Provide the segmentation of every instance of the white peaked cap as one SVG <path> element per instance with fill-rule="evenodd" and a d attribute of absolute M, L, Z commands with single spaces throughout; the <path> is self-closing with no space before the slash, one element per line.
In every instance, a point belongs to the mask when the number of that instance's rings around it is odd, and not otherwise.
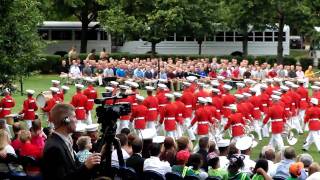
<path fill-rule="evenodd" d="M 271 79 L 266 79 L 266 82 L 272 83 L 274 80 L 270 78 Z"/>
<path fill-rule="evenodd" d="M 282 79 L 280 78 L 274 78 L 274 81 L 278 82 L 282 82 Z"/>
<path fill-rule="evenodd" d="M 220 90 L 216 88 L 212 88 L 212 91 L 216 93 L 220 93 Z"/>
<path fill-rule="evenodd" d="M 288 91 L 290 89 L 286 86 L 280 86 L 280 89 L 286 91 Z"/>
<path fill-rule="evenodd" d="M 147 86 L 145 87 L 147 91 L 153 91 L 155 88 L 151 86 Z"/>
<path fill-rule="evenodd" d="M 126 90 L 129 89 L 129 86 L 123 85 L 119 85 L 120 89 Z"/>
<path fill-rule="evenodd" d="M 203 97 L 198 97 L 198 102 L 201 103 L 207 103 L 207 99 Z"/>
<path fill-rule="evenodd" d="M 64 90 L 68 90 L 71 89 L 67 86 L 64 85 L 60 87 Z"/>
<path fill-rule="evenodd" d="M 75 131 L 77 132 L 84 133 L 86 130 L 87 125 L 83 123 L 79 122 L 76 124 L 76 130 Z"/>
<path fill-rule="evenodd" d="M 243 97 L 251 97 L 252 95 L 248 93 L 241 93 L 245 96 Z"/>
<path fill-rule="evenodd" d="M 170 98 L 170 99 L 174 98 L 174 95 L 170 93 L 165 93 L 165 97 Z"/>
<path fill-rule="evenodd" d="M 88 77 L 84 79 L 88 82 L 92 82 L 96 81 L 92 78 Z"/>
<path fill-rule="evenodd" d="M 217 87 L 221 84 L 217 81 L 215 80 L 213 80 L 212 82 L 211 80 L 211 85 Z"/>
<path fill-rule="evenodd" d="M 118 82 L 114 81 L 110 81 L 110 84 L 114 86 L 118 86 L 120 84 Z"/>
<path fill-rule="evenodd" d="M 56 80 L 52 80 L 50 81 L 54 84 L 60 84 L 60 81 Z"/>
<path fill-rule="evenodd" d="M 280 96 L 276 95 L 271 95 L 271 98 L 274 100 L 280 100 L 282 98 Z"/>
<path fill-rule="evenodd" d="M 160 144 L 164 142 L 165 138 L 165 136 L 157 136 L 152 139 L 152 143 L 155 143 Z"/>
<path fill-rule="evenodd" d="M 232 86 L 225 84 L 224 86 L 223 84 L 223 88 L 227 90 L 231 90 L 232 88 Z"/>
<path fill-rule="evenodd" d="M 310 102 L 315 105 L 318 105 L 318 99 L 316 98 L 311 98 Z"/>
<path fill-rule="evenodd" d="M 236 82 L 237 87 L 244 87 L 246 85 L 243 83 L 238 82 L 237 84 Z"/>
<path fill-rule="evenodd" d="M 217 76 L 217 79 L 220 80 L 224 80 L 226 78 L 223 76 Z"/>
<path fill-rule="evenodd" d="M 139 84 L 135 82 L 130 82 L 130 84 L 128 84 L 132 87 L 137 88 L 139 87 Z"/>
<path fill-rule="evenodd" d="M 275 95 L 281 96 L 282 94 L 282 92 L 275 90 L 271 92 Z"/>
<path fill-rule="evenodd" d="M 239 99 L 242 99 L 244 96 L 245 95 L 239 94 L 235 94 L 234 96 Z"/>
<path fill-rule="evenodd" d="M 294 88 L 299 88 L 299 85 L 293 83 L 292 85 L 291 83 L 291 87 Z"/>
<path fill-rule="evenodd" d="M 180 96 L 181 98 L 182 94 L 178 92 L 174 92 L 173 94 L 174 96 L 179 98 Z"/>
<path fill-rule="evenodd" d="M 235 104 L 231 104 L 227 107 L 232 110 L 237 110 L 237 105 Z"/>
<path fill-rule="evenodd" d="M 36 92 L 34 90 L 28 89 L 26 90 L 27 94 L 30 94 L 32 95 Z"/>
<path fill-rule="evenodd" d="M 302 83 L 306 82 L 305 81 L 304 79 L 297 79 L 297 82 Z"/>
<path fill-rule="evenodd" d="M 186 86 L 190 86 L 192 84 L 188 82 L 183 82 L 183 85 Z"/>
<path fill-rule="evenodd" d="M 87 125 L 86 130 L 88 132 L 93 132 L 98 131 L 99 124 L 89 124 L 91 125 Z"/>
<path fill-rule="evenodd" d="M 320 87 L 318 86 L 317 86 L 314 85 L 310 87 L 314 90 L 320 90 Z"/>
<path fill-rule="evenodd" d="M 258 90 L 254 88 L 250 88 L 249 91 L 252 92 L 256 92 Z"/>
<path fill-rule="evenodd" d="M 50 91 L 55 92 L 59 92 L 59 88 L 55 87 L 50 87 Z"/>
<path fill-rule="evenodd" d="M 261 84 L 260 87 L 262 89 L 267 89 L 269 87 L 265 84 Z"/>
<path fill-rule="evenodd" d="M 167 79 L 159 79 L 158 81 L 162 83 L 167 83 L 168 82 Z"/>
<path fill-rule="evenodd" d="M 156 131 L 153 130 L 155 129 L 147 128 L 145 129 L 141 129 L 141 133 L 139 135 L 141 139 L 145 140 L 149 140 L 154 138 L 155 136 L 156 138 Z"/>
<path fill-rule="evenodd" d="M 84 87 L 84 85 L 80 84 L 75 84 L 75 87 L 79 89 L 85 88 Z"/>
<path fill-rule="evenodd" d="M 253 143 L 253 139 L 252 138 L 248 136 L 243 136 L 245 137 L 240 137 L 242 138 L 238 139 L 235 145 L 238 150 L 246 150 L 252 147 Z"/>
<path fill-rule="evenodd" d="M 284 85 L 291 86 L 292 83 L 293 85 L 293 82 L 289 81 L 285 81 L 284 83 L 286 84 Z"/>
<path fill-rule="evenodd" d="M 219 147 L 228 147 L 230 144 L 230 139 L 223 139 L 219 141 L 218 140 L 217 145 Z"/>
<path fill-rule="evenodd" d="M 145 98 L 144 97 L 140 95 L 136 95 L 136 99 L 140 101 L 143 101 Z"/>
<path fill-rule="evenodd" d="M 110 92 L 114 90 L 114 88 L 112 87 L 109 86 L 105 87 L 105 90 L 110 91 Z"/>
<path fill-rule="evenodd" d="M 206 99 L 208 103 L 212 103 L 213 102 L 211 97 L 206 97 Z"/>
<path fill-rule="evenodd" d="M 318 81 L 317 81 L 313 83 L 315 84 L 313 85 L 320 86 L 320 82 Z"/>
<path fill-rule="evenodd" d="M 166 89 L 167 87 L 165 84 L 159 83 L 158 86 L 160 89 Z"/>
<path fill-rule="evenodd" d="M 127 80 L 126 81 L 125 79 L 124 84 L 129 85 L 130 85 L 131 81 Z"/>
<path fill-rule="evenodd" d="M 186 79 L 191 82 L 193 82 L 198 78 L 195 76 L 187 76 Z"/>
<path fill-rule="evenodd" d="M 206 86 L 205 85 L 204 83 L 200 82 L 197 83 L 197 84 L 202 87 Z"/>

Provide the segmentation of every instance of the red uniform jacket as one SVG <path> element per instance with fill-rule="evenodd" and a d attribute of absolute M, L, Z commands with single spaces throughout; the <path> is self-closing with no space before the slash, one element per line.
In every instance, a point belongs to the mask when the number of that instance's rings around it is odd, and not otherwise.
<path fill-rule="evenodd" d="M 242 103 L 238 103 L 237 106 L 237 112 L 242 114 L 245 119 L 251 120 L 249 109 L 246 103 L 244 102 L 240 102 Z"/>
<path fill-rule="evenodd" d="M 260 109 L 262 112 L 267 113 L 269 104 L 270 104 L 270 98 L 269 100 L 270 96 L 265 92 L 262 92 L 260 96 L 261 104 Z"/>
<path fill-rule="evenodd" d="M 218 113 L 219 111 L 220 114 L 221 115 L 223 107 L 223 103 L 221 97 L 217 96 L 212 96 L 212 105 L 216 107 Z"/>
<path fill-rule="evenodd" d="M 231 114 L 231 112 L 229 108 L 227 108 L 230 104 L 234 104 L 236 100 L 236 99 L 233 95 L 229 94 L 226 94 L 222 96 L 223 109 L 223 113 L 224 117 L 228 118 L 227 117 Z"/>
<path fill-rule="evenodd" d="M 168 104 L 168 100 L 165 96 L 165 92 L 164 91 L 159 93 L 156 95 L 156 97 L 158 100 L 159 110 L 160 115 L 163 110 L 166 104 Z"/>
<path fill-rule="evenodd" d="M 60 98 L 63 103 L 64 99 L 64 95 L 63 90 L 61 90 L 57 92 L 58 97 Z"/>
<path fill-rule="evenodd" d="M 232 129 L 232 136 L 235 137 L 244 135 L 245 131 L 244 127 L 246 124 L 243 115 L 240 113 L 233 113 L 235 114 L 231 114 L 228 118 L 227 124 L 225 125 L 224 130 L 227 130 L 231 125 Z"/>
<path fill-rule="evenodd" d="M 177 108 L 176 120 L 181 124 L 185 123 L 184 122 L 184 117 L 183 115 L 185 114 L 186 108 L 184 103 L 182 102 L 180 101 L 182 100 L 177 100 L 174 102 L 173 103 Z"/>
<path fill-rule="evenodd" d="M 71 102 L 69 103 L 71 104 L 75 107 L 75 111 L 77 120 L 85 120 L 86 118 L 86 114 L 88 109 L 86 109 L 88 100 L 87 96 L 86 96 L 80 92 L 76 92 L 76 93 L 72 98 Z"/>
<path fill-rule="evenodd" d="M 198 107 L 198 103 L 197 102 L 199 97 L 205 97 L 203 98 L 209 97 L 209 93 L 205 91 L 202 89 L 201 89 L 194 95 L 193 104 L 193 109 L 197 109 Z"/>
<path fill-rule="evenodd" d="M 86 109 L 88 110 L 92 110 L 94 106 L 94 100 L 98 97 L 98 93 L 97 92 L 92 85 L 89 85 L 83 92 L 83 93 L 86 97 L 87 95 L 88 101 L 86 105 Z"/>
<path fill-rule="evenodd" d="M 196 110 L 195 115 L 191 123 L 191 125 L 193 125 L 197 122 L 198 122 L 197 133 L 199 135 L 207 135 L 209 131 L 209 123 L 215 123 L 212 121 L 212 117 L 210 112 L 205 106 L 201 106 Z"/>
<path fill-rule="evenodd" d="M 61 98 L 60 98 L 57 94 L 53 95 L 53 97 L 47 101 L 45 105 L 42 109 L 44 112 L 48 113 L 48 121 L 51 121 L 50 113 L 51 109 L 55 106 L 54 105 L 62 102 Z"/>
<path fill-rule="evenodd" d="M 299 107 L 300 107 L 300 102 L 301 96 L 296 92 L 292 90 L 289 90 L 287 94 L 292 98 L 291 106 L 290 110 L 291 109 L 292 116 L 293 115 L 297 115 Z"/>
<path fill-rule="evenodd" d="M 39 110 L 38 109 L 37 105 L 36 104 L 35 99 L 33 97 L 29 97 L 24 101 L 23 106 L 23 110 L 20 112 L 24 114 L 23 117 L 24 120 L 34 120 L 35 118 L 35 111 Z"/>
<path fill-rule="evenodd" d="M 221 115 L 219 111 L 217 111 L 217 108 L 215 106 L 211 105 L 206 105 L 208 106 L 204 106 L 209 110 L 210 114 L 211 112 L 212 122 L 220 123 L 221 117 Z"/>
<path fill-rule="evenodd" d="M 15 105 L 15 100 L 9 95 L 5 96 L 0 102 L 0 118 L 3 118 L 8 115 L 11 114 L 11 110 Z"/>
<path fill-rule="evenodd" d="M 300 109 L 304 109 L 303 110 L 307 109 L 309 100 L 308 91 L 307 89 L 302 86 L 301 86 L 297 89 L 297 93 L 301 96 L 300 103 Z"/>
<path fill-rule="evenodd" d="M 148 108 L 145 106 L 141 104 L 139 105 L 135 105 L 137 106 L 132 107 L 132 111 L 131 118 L 134 122 L 134 125 L 135 129 L 145 129 L 146 125 L 146 119 L 148 112 Z"/>
<path fill-rule="evenodd" d="M 306 123 L 310 122 L 309 123 L 309 130 L 314 131 L 319 131 L 320 129 L 320 108 L 316 106 L 313 106 L 311 107 L 306 110 L 306 113 L 304 121 Z"/>
<path fill-rule="evenodd" d="M 192 117 L 192 113 L 193 107 L 192 108 L 194 96 L 193 93 L 187 90 L 184 90 L 182 97 L 180 98 L 181 102 L 183 102 L 185 105 L 186 109 L 184 114 L 184 118 L 190 118 Z"/>
<path fill-rule="evenodd" d="M 272 105 L 269 109 L 266 115 L 266 116 L 263 121 L 263 124 L 266 124 L 271 118 L 271 125 L 272 133 L 275 134 L 282 133 L 283 131 L 284 124 L 286 120 L 285 111 L 283 103 L 279 102 L 273 104 Z"/>
<path fill-rule="evenodd" d="M 148 96 L 143 102 L 142 104 L 148 108 L 148 112 L 146 117 L 146 121 L 156 121 L 158 116 L 158 99 L 156 97 L 152 96 Z"/>
<path fill-rule="evenodd" d="M 262 105 L 261 99 L 260 96 L 255 96 L 255 95 L 249 98 L 249 102 L 253 105 L 253 109 L 252 114 L 253 119 L 258 120 L 260 120 L 261 116 L 261 113 L 260 108 Z"/>
<path fill-rule="evenodd" d="M 270 85 L 269 85 L 265 91 L 270 97 L 273 93 L 272 91 L 275 89 Z"/>
<path fill-rule="evenodd" d="M 281 97 L 281 100 L 284 104 L 285 112 L 285 116 L 287 117 L 291 117 L 292 115 L 291 110 L 292 102 L 293 102 L 291 97 L 287 94 L 283 94 Z"/>
<path fill-rule="evenodd" d="M 177 118 L 176 120 L 177 113 L 177 109 L 176 105 L 170 102 L 167 104 L 166 104 L 160 114 L 160 123 L 161 125 L 164 121 L 164 126 L 166 131 L 171 131 L 176 130 L 176 126 Z"/>

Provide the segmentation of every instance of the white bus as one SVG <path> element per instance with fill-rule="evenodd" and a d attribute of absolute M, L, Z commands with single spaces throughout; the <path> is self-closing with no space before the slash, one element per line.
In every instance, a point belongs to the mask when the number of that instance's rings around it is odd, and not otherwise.
<path fill-rule="evenodd" d="M 46 52 L 49 53 L 54 53 L 58 51 L 67 51 L 71 46 L 75 46 L 79 52 L 80 46 L 80 36 L 81 22 L 69 22 L 47 21 L 39 28 L 39 33 L 47 40 L 53 42 L 48 45 Z M 151 43 L 140 39 L 128 41 L 121 43 L 120 46 L 112 47 L 111 37 L 108 33 L 104 32 L 101 28 L 96 29 L 96 30 L 89 32 L 88 48 L 86 49 L 89 51 L 94 48 L 98 51 L 102 50 L 103 46 L 110 53 L 112 48 L 120 52 L 124 52 L 136 54 L 144 54 L 151 51 Z M 211 55 L 229 55 L 235 52 L 242 52 L 242 35 L 236 31 L 226 32 L 221 31 L 214 34 L 205 36 L 202 46 L 202 54 Z M 277 41 L 278 31 L 268 29 L 264 31 L 253 31 L 249 32 L 248 53 L 250 55 L 277 55 Z M 198 44 L 194 37 L 188 36 L 182 36 L 176 33 L 173 33 L 161 42 L 156 45 L 156 52 L 159 54 L 198 54 Z M 290 43 L 290 30 L 289 26 L 284 26 L 283 40 L 284 55 L 289 55 Z M 92 27 L 98 24 L 98 22 L 92 22 L 88 27 Z"/>

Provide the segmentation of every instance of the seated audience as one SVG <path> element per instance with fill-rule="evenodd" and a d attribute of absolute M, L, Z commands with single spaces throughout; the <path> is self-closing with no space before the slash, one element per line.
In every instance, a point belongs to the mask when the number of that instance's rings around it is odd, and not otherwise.
<path fill-rule="evenodd" d="M 250 177 L 246 174 L 248 173 L 241 172 L 241 170 L 244 166 L 244 162 L 243 160 L 245 159 L 244 155 L 238 154 L 234 154 L 230 156 L 229 157 L 229 165 L 227 169 L 228 171 L 228 177 L 229 179 L 238 180 L 250 180 Z"/>
<path fill-rule="evenodd" d="M 202 169 L 206 170 L 208 169 L 207 164 L 207 158 L 209 146 L 209 138 L 207 137 L 203 137 L 199 139 L 199 149 L 197 153 L 201 155 L 202 156 L 203 164 L 201 168 L 204 168 Z"/>
<path fill-rule="evenodd" d="M 200 154 L 196 153 L 190 156 L 188 164 L 190 165 L 190 169 L 194 175 L 200 176 L 198 177 L 202 180 L 203 180 L 207 178 L 208 176 L 208 174 L 204 171 L 201 169 L 202 164 L 203 166 L 202 156 Z"/>
<path fill-rule="evenodd" d="M 222 180 L 227 180 L 228 178 L 228 174 L 226 170 L 220 168 L 220 162 L 218 154 L 216 152 L 212 152 L 207 155 L 208 171 L 208 176 L 211 177 L 220 178 Z"/>
<path fill-rule="evenodd" d="M 42 155 L 42 149 L 38 146 L 35 145 L 31 143 L 31 135 L 30 131 L 26 130 L 22 130 L 19 137 L 21 142 L 21 145 L 19 153 L 20 156 L 30 156 L 35 158 L 39 160 Z"/>
<path fill-rule="evenodd" d="M 141 154 L 142 150 L 142 140 L 138 137 L 136 137 L 132 142 L 131 144 L 132 148 L 133 154 L 127 159 L 126 164 L 127 167 L 130 167 L 134 169 L 138 175 L 138 177 L 142 177 L 143 173 L 143 167 L 145 159 L 143 158 Z"/>
<path fill-rule="evenodd" d="M 128 149 L 128 139 L 126 135 L 124 134 L 117 134 L 116 136 L 120 141 L 121 149 L 124 162 L 125 161 L 130 157 L 130 156 L 126 149 Z M 119 161 L 117 151 L 115 148 L 112 153 L 112 155 L 111 162 L 112 166 L 119 167 Z"/>
<path fill-rule="evenodd" d="M 31 144 L 32 144 L 40 148 L 41 149 L 43 149 L 45 144 L 45 139 L 47 138 L 43 131 L 42 132 L 41 121 L 39 120 L 35 120 L 32 122 L 32 126 L 30 130 L 31 132 L 32 137 L 31 138 Z"/>
<path fill-rule="evenodd" d="M 78 150 L 79 150 L 76 155 L 76 156 L 78 159 L 80 163 L 84 163 L 88 157 L 92 154 L 90 151 L 92 147 L 92 145 L 91 140 L 89 136 L 83 136 L 79 138 L 78 138 L 77 142 Z"/>
<path fill-rule="evenodd" d="M 162 144 L 157 143 L 153 143 L 151 148 L 150 149 L 150 158 L 148 158 L 144 161 L 143 170 L 144 171 L 154 171 L 159 173 L 163 175 L 164 175 L 168 172 L 171 172 L 171 167 L 169 163 L 170 162 L 165 161 L 161 161 L 160 158 L 159 158 L 162 146 Z"/>
<path fill-rule="evenodd" d="M 184 177 L 187 175 L 193 175 L 193 173 L 189 167 L 187 166 L 186 165 L 190 156 L 190 152 L 186 150 L 182 150 L 178 152 L 177 151 L 176 157 L 176 161 L 175 165 L 172 166 L 172 172 L 176 172 L 180 174 L 183 178 Z"/>
<path fill-rule="evenodd" d="M 287 178 L 287 180 L 298 180 L 301 175 L 301 173 L 303 169 L 303 167 L 304 167 L 302 162 L 298 162 L 296 163 L 292 163 L 289 168 L 290 177 Z"/>
<path fill-rule="evenodd" d="M 253 171 L 253 177 L 250 179 L 255 180 L 272 180 L 272 178 L 267 174 L 268 170 L 268 161 L 264 159 L 260 159 L 256 162 L 255 167 Z"/>
<path fill-rule="evenodd" d="M 14 155 L 16 154 L 14 149 L 10 144 L 11 141 L 10 140 L 8 134 L 6 130 L 0 129 L 0 156 L 2 157 L 6 157 L 7 154 L 14 154 Z"/>
<path fill-rule="evenodd" d="M 283 154 L 283 158 L 277 165 L 276 171 L 274 176 L 272 177 L 280 178 L 284 179 L 289 178 L 290 174 L 289 173 L 289 168 L 291 164 L 295 163 L 296 153 L 295 154 L 295 149 L 292 147 L 286 147 L 284 150 Z"/>
<path fill-rule="evenodd" d="M 176 150 L 176 146 L 174 141 L 172 137 L 166 137 L 164 141 L 164 145 L 163 143 L 164 150 L 161 152 L 160 156 L 160 160 L 163 161 L 168 161 L 172 167 L 173 164 L 174 166 L 175 160 Z"/>

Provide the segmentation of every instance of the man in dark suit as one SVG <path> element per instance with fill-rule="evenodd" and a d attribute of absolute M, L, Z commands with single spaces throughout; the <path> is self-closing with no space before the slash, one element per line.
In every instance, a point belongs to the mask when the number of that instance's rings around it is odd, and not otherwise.
<path fill-rule="evenodd" d="M 208 168 L 207 162 L 207 158 L 209 146 L 209 138 L 207 137 L 203 137 L 199 139 L 199 151 L 197 153 L 201 155 L 203 160 L 203 163 L 202 168 L 205 170 L 209 169 Z"/>
<path fill-rule="evenodd" d="M 138 176 L 142 178 L 143 170 L 144 158 L 142 158 L 141 151 L 142 153 L 142 148 L 143 146 L 142 141 L 138 136 L 132 143 L 132 149 L 133 153 L 131 157 L 127 159 L 126 164 L 127 167 L 133 168 L 136 172 Z"/>
<path fill-rule="evenodd" d="M 92 175 L 92 170 L 94 166 L 100 164 L 101 158 L 99 153 L 94 153 L 88 157 L 84 164 L 80 165 L 78 161 L 72 148 L 72 142 L 71 133 L 75 132 L 77 120 L 75 116 L 75 109 L 72 105 L 66 104 L 56 104 L 51 111 L 50 115 L 55 126 L 55 130 L 52 134 L 48 139 L 45 145 L 44 149 L 42 162 L 41 167 L 43 178 L 45 180 L 50 180 L 89 179 Z"/>

